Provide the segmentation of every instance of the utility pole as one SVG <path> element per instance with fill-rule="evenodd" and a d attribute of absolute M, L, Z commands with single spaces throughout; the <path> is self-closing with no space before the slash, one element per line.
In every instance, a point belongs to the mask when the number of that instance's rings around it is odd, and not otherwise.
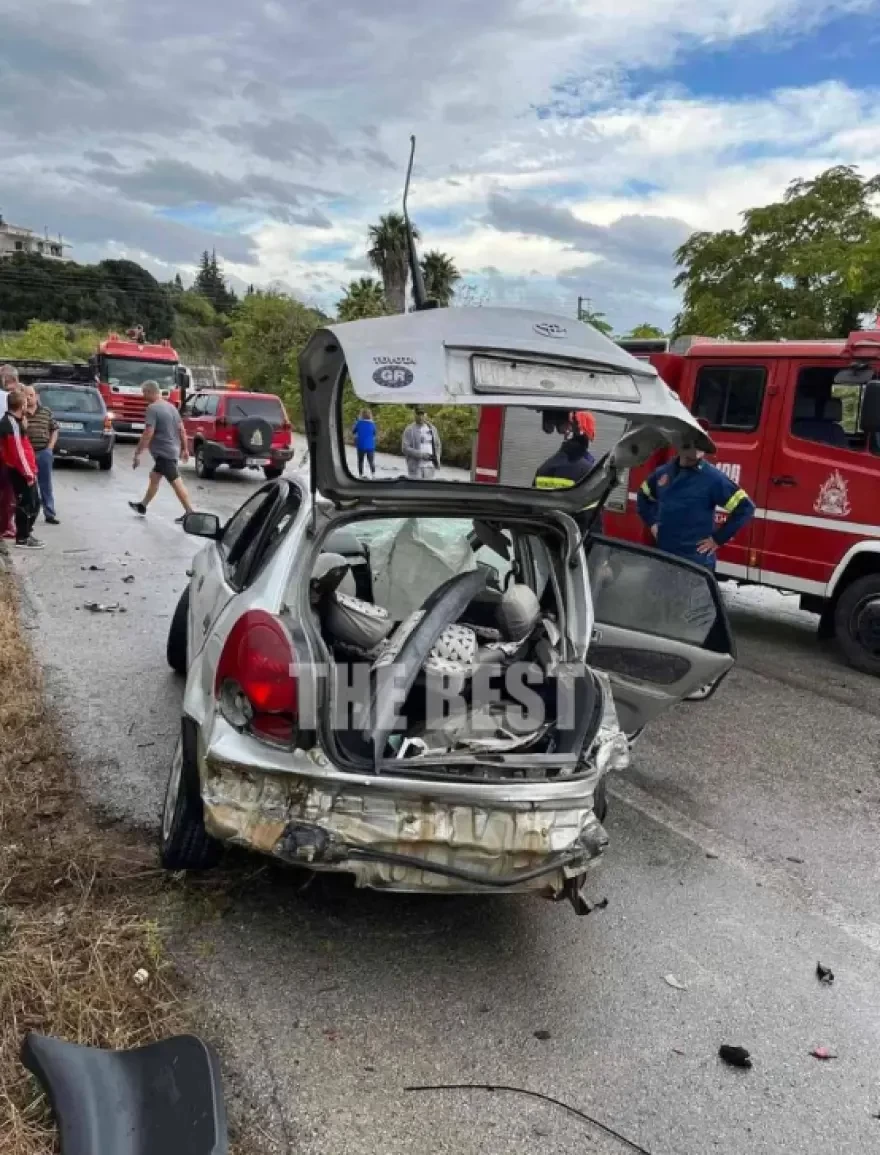
<path fill-rule="evenodd" d="M 591 298 L 579 296 L 578 301 L 577 318 L 579 321 L 583 321 L 592 314 L 592 303 Z M 586 303 L 586 309 L 582 306 Z"/>

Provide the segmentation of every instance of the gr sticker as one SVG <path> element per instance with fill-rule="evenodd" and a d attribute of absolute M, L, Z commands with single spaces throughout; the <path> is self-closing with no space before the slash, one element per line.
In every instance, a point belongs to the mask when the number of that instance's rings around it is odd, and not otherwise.
<path fill-rule="evenodd" d="M 390 363 L 377 369 L 373 374 L 373 379 L 376 384 L 386 388 L 397 389 L 406 387 L 412 384 L 414 378 L 412 372 L 407 367 L 400 363 Z"/>

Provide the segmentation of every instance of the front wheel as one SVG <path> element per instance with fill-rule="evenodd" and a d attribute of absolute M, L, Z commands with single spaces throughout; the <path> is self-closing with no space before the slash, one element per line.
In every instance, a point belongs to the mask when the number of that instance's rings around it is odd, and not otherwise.
<path fill-rule="evenodd" d="M 162 814 L 160 855 L 162 867 L 170 871 L 211 869 L 218 862 L 221 845 L 208 835 L 204 825 L 203 806 L 199 790 L 197 769 L 188 760 L 183 740 L 179 739 L 173 756 Z"/>
<path fill-rule="evenodd" d="M 872 573 L 857 579 L 845 588 L 835 607 L 834 620 L 836 638 L 848 662 L 855 668 L 867 673 L 880 676 L 880 574 Z"/>
<path fill-rule="evenodd" d="M 264 468 L 264 474 L 267 480 L 274 480 L 280 477 L 284 471 L 283 467 L 270 467 L 268 466 Z"/>
<path fill-rule="evenodd" d="M 197 477 L 201 479 L 208 480 L 212 479 L 215 475 L 216 467 L 209 465 L 206 459 L 203 446 L 199 445 L 195 449 L 194 457 L 195 471 Z"/>
<path fill-rule="evenodd" d="M 179 600 L 170 624 L 166 647 L 166 655 L 169 666 L 179 675 L 185 676 L 187 672 L 187 651 L 188 619 L 190 595 L 190 588 L 188 584 Z"/>

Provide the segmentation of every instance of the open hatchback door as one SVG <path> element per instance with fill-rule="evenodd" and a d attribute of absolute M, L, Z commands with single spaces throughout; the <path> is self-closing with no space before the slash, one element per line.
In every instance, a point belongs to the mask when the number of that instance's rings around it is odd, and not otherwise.
<path fill-rule="evenodd" d="M 361 401 L 374 405 L 393 403 L 411 406 L 501 406 L 535 410 L 535 437 L 542 436 L 542 410 L 589 410 L 613 415 L 626 421 L 627 435 L 590 475 L 571 489 L 547 491 L 499 486 L 491 488 L 493 499 L 505 508 L 538 512 L 544 509 L 575 513 L 604 498 L 618 471 L 641 463 L 665 443 L 678 447 L 686 443 L 713 453 L 714 444 L 653 367 L 634 358 L 590 326 L 566 318 L 521 310 L 492 308 L 439 309 L 328 326 L 317 331 L 300 356 L 300 375 L 314 489 L 335 503 L 426 503 L 469 500 L 469 489 L 485 501 L 487 486 L 454 481 L 395 478 L 368 481 L 354 477 L 346 462 L 342 401 L 346 378 Z"/>

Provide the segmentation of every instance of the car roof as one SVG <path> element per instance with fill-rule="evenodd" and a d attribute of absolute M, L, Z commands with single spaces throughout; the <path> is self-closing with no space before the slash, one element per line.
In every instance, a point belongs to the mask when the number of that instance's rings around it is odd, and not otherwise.
<path fill-rule="evenodd" d="M 89 390 L 99 392 L 98 387 L 92 383 L 86 382 L 56 381 L 47 380 L 34 383 L 34 389 L 40 390 L 46 387 L 61 388 L 68 390 Z"/>
<path fill-rule="evenodd" d="M 276 394 L 257 392 L 246 390 L 233 390 L 214 387 L 207 387 L 205 388 L 197 388 L 195 392 L 201 394 L 206 394 L 215 395 L 223 397 L 243 397 L 265 399 L 282 400 Z"/>

